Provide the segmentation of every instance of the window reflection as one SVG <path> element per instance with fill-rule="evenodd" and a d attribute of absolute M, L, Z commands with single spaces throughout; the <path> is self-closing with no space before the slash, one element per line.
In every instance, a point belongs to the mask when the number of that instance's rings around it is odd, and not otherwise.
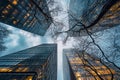
<path fill-rule="evenodd" d="M 12 7 L 9 3 L 6 7 L 7 9 L 11 9 Z"/>

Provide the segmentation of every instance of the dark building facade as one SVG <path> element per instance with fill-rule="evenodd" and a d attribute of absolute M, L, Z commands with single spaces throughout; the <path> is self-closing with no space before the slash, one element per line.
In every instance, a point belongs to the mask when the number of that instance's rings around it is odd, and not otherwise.
<path fill-rule="evenodd" d="M 44 35 L 46 31 L 49 27 L 52 21 L 50 17 L 51 17 L 49 11 L 46 0 L 1 0 L 0 5 L 0 22 L 2 22 L 15 27 L 26 31 L 31 32 L 35 34 L 41 35 L 42 36 Z"/>
<path fill-rule="evenodd" d="M 85 1 L 81 0 L 70 0 L 69 9 L 69 26 L 70 24 L 69 28 L 71 29 L 72 28 L 72 29 L 71 32 L 67 33 L 71 36 L 86 36 L 87 34 L 85 29 L 84 31 L 84 27 L 83 24 L 84 24 L 86 28 L 87 28 L 90 33 L 93 33 L 104 30 L 109 29 L 116 26 L 120 24 L 120 19 L 119 21 L 120 17 L 120 10 L 119 5 L 120 7 L 120 1 L 118 0 L 111 0 L 113 1 L 107 0 L 83 0 Z M 110 4 L 113 4 L 113 6 L 108 5 Z M 106 9 L 106 10 L 104 9 L 105 7 Z M 71 27 L 75 27 L 73 28 Z"/>
<path fill-rule="evenodd" d="M 57 80 L 57 45 L 55 44 L 43 44 L 38 46 L 37 46 L 27 49 L 14 53 L 4 56 L 0 57 L 0 79 L 3 80 Z"/>
<path fill-rule="evenodd" d="M 72 49 L 70 50 L 71 49 L 68 49 L 64 50 L 64 56 L 66 56 L 66 58 L 67 59 L 63 58 L 63 62 L 68 64 L 63 65 L 63 68 L 67 68 L 70 73 L 67 72 L 63 70 L 65 72 L 63 72 L 65 76 L 64 75 L 64 80 L 119 80 L 120 78 L 120 71 L 118 70 L 108 63 L 103 61 L 101 62 L 99 58 L 95 58 L 97 57 L 91 55 L 87 53 L 82 53 L 82 52 L 79 54 L 75 53 Z M 67 77 L 71 78 L 69 79 L 67 79 Z M 66 74 L 69 75 L 69 76 L 66 76 Z"/>

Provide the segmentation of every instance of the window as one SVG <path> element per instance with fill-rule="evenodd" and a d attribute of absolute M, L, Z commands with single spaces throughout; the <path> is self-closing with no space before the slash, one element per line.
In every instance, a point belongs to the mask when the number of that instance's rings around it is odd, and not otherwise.
<path fill-rule="evenodd" d="M 30 15 L 28 12 L 24 17 L 24 19 L 28 18 Z"/>
<path fill-rule="evenodd" d="M 17 5 L 18 4 L 18 0 L 13 0 L 12 3 L 13 5 Z"/>
<path fill-rule="evenodd" d="M 13 24 L 15 24 L 16 26 L 17 22 L 16 20 L 15 20 L 13 20 Z"/>
<path fill-rule="evenodd" d="M 23 68 L 25 67 L 20 67 L 16 69 L 16 72 L 27 72 L 28 70 L 28 68 L 27 67 Z"/>
<path fill-rule="evenodd" d="M 11 9 L 12 7 L 9 3 L 6 7 L 7 9 Z"/>
<path fill-rule="evenodd" d="M 8 12 L 5 8 L 2 12 L 4 14 L 8 14 Z"/>
<path fill-rule="evenodd" d="M 0 68 L 0 72 L 11 72 L 12 70 L 13 69 L 7 68 Z"/>
<path fill-rule="evenodd" d="M 32 80 L 33 78 L 33 76 L 29 76 L 24 80 Z"/>

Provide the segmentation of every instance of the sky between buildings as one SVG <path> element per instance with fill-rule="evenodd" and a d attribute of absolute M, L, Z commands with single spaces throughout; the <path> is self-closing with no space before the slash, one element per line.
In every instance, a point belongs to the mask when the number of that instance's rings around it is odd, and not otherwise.
<path fill-rule="evenodd" d="M 59 38 L 57 42 L 53 42 L 55 41 L 50 37 L 46 36 L 42 37 L 38 35 L 33 34 L 19 29 L 13 27 L 8 25 L 6 25 L 2 23 L 0 23 L 1 24 L 5 25 L 5 28 L 6 26 L 8 30 L 12 31 L 12 35 L 11 33 L 8 38 L 5 39 L 5 43 L 6 41 L 5 45 L 6 45 L 8 49 L 6 51 L 0 52 L 0 56 L 2 56 L 15 52 L 31 47 L 39 45 L 45 43 L 58 43 L 58 80 L 63 80 L 63 75 L 62 60 L 62 49 L 65 48 L 71 48 L 72 46 L 72 44 L 68 44 L 72 42 L 73 44 L 75 39 L 71 38 L 69 40 L 64 46 L 62 43 L 61 38 Z M 115 31 L 116 29 L 120 30 L 120 25 L 119 27 L 110 29 L 108 30 L 109 32 L 103 35 L 101 38 L 97 39 L 98 44 L 104 49 L 102 50 L 107 50 L 108 53 L 111 51 L 106 49 L 108 49 L 108 47 L 109 47 L 111 43 L 109 38 L 111 35 L 114 29 Z M 68 8 L 69 0 L 57 0 L 55 1 L 59 1 L 59 2 L 65 12 L 66 10 L 67 12 Z M 63 18 L 69 14 L 61 14 L 61 12 L 58 16 L 58 17 L 61 21 L 62 19 Z M 68 21 L 68 17 L 66 18 L 67 22 L 67 23 L 64 25 L 69 26 Z M 118 39 L 118 44 L 120 44 L 119 40 Z"/>

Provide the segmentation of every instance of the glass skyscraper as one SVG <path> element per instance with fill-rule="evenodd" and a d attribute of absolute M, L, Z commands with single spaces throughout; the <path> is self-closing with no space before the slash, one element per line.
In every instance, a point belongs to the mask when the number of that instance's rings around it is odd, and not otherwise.
<path fill-rule="evenodd" d="M 52 21 L 51 18 L 50 14 L 46 0 L 1 0 L 0 3 L 0 22 L 2 22 L 15 27 L 26 31 L 31 32 L 35 34 L 41 35 L 42 36 L 44 35 L 46 31 L 49 27 Z"/>
<path fill-rule="evenodd" d="M 20 51 L 0 57 L 0 79 L 3 80 L 57 80 L 57 45 L 55 44 L 44 44 L 37 46 L 27 49 Z"/>
<path fill-rule="evenodd" d="M 120 78 L 120 74 L 119 70 L 118 70 L 112 65 L 107 62 L 102 61 L 98 58 L 94 56 L 91 54 L 85 53 L 87 52 L 82 52 L 82 51 L 78 53 L 75 53 L 73 49 L 68 49 L 64 50 L 64 52 L 63 57 L 64 55 L 63 62 L 64 62 L 63 67 L 64 80 L 119 80 Z M 67 72 L 66 70 L 67 68 Z"/>
<path fill-rule="evenodd" d="M 120 1 L 118 0 L 111 0 L 113 1 L 107 0 L 83 0 L 85 1 L 81 0 L 70 0 L 69 9 L 69 26 L 71 30 L 72 28 L 71 32 L 67 33 L 71 36 L 85 36 L 87 35 L 86 30 L 85 31 L 83 24 L 87 28 L 90 33 L 93 33 L 107 29 L 109 29 L 113 27 L 115 27 L 120 24 L 120 17 L 119 12 L 120 14 L 120 7 L 119 9 L 120 3 Z M 109 2 L 112 2 L 113 4 L 112 6 L 108 5 L 112 3 Z M 105 7 L 106 9 L 106 10 L 104 9 Z"/>

